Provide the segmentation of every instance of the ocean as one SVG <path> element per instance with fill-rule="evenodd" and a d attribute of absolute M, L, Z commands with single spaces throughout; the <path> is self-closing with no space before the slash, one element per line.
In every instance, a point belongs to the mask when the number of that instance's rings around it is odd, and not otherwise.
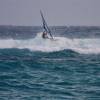
<path fill-rule="evenodd" d="M 51 30 L 54 36 L 54 40 L 45 39 L 45 40 L 41 38 L 41 34 L 42 28 L 38 26 L 0 26 L 0 100 L 100 100 L 100 27 L 92 26 L 54 26 L 50 27 Z"/>

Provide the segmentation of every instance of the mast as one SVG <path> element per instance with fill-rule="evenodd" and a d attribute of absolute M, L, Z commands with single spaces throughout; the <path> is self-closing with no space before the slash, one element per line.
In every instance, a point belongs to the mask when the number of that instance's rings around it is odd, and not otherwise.
<path fill-rule="evenodd" d="M 50 35 L 53 40 L 53 37 L 51 31 L 48 26 L 43 16 L 43 14 L 41 10 L 40 9 L 41 18 L 42 16 L 43 27 L 46 32 L 50 34 Z"/>

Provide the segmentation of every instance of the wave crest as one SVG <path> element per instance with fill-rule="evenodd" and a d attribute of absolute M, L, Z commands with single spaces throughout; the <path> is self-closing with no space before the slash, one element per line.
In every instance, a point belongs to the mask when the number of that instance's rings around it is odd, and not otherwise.
<path fill-rule="evenodd" d="M 45 39 L 41 38 L 42 33 L 38 33 L 36 37 L 32 39 L 22 40 L 6 39 L 4 39 L 0 40 L 0 48 L 17 48 L 22 49 L 26 48 L 33 51 L 37 51 L 50 52 L 58 51 L 68 49 L 70 49 L 76 52 L 81 53 L 87 54 L 90 53 L 100 53 L 100 39 L 94 38 L 95 39 L 88 38 L 90 39 L 71 39 L 64 37 L 55 37 L 55 40 Z"/>

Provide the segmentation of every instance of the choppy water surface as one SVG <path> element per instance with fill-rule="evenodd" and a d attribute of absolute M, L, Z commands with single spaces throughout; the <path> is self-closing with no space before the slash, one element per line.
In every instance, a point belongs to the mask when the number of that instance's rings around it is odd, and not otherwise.
<path fill-rule="evenodd" d="M 59 36 L 61 33 L 65 34 L 63 37 L 58 36 L 56 32 L 55 33 L 55 37 L 56 41 L 44 40 L 41 37 L 41 33 L 39 33 L 34 37 L 36 38 L 30 38 L 18 39 L 18 35 L 13 38 L 12 39 L 10 32 L 14 34 L 15 31 L 20 33 L 20 30 L 22 35 L 25 36 L 25 35 L 23 31 L 27 32 L 26 31 L 19 28 L 15 29 L 10 28 L 14 31 L 7 31 L 11 36 L 9 38 L 9 34 L 8 36 L 3 34 L 4 39 L 0 39 L 0 100 L 100 100 L 100 43 L 99 38 L 88 37 L 80 38 L 76 38 L 74 34 L 75 30 L 71 34 L 73 38 L 70 38 L 66 35 L 68 33 L 62 28 L 58 27 L 57 32 L 59 28 Z M 79 32 L 80 26 L 78 30 L 77 28 L 78 32 L 84 34 L 83 33 L 82 29 Z M 37 32 L 36 30 L 41 31 L 41 28 L 37 29 L 32 29 Z M 93 33 L 94 31 L 93 29 L 90 29 L 91 33 Z M 96 29 L 95 28 L 95 32 L 99 32 L 100 31 Z M 88 34 L 89 33 L 85 30 L 88 30 L 83 28 L 87 33 Z M 2 30 L 2 34 L 4 32 L 3 28 Z M 29 32 L 28 30 L 27 33 Z"/>

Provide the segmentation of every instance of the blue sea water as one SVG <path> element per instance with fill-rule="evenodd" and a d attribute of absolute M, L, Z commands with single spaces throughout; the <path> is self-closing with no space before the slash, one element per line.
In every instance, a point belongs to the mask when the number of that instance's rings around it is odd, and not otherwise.
<path fill-rule="evenodd" d="M 0 26 L 0 81 L 0 100 L 100 100 L 100 38 L 99 40 L 100 34 L 100 27 L 79 27 L 81 26 L 73 27 L 68 27 L 64 26 L 60 27 L 61 26 L 55 27 L 51 27 L 51 29 L 53 33 L 56 40 L 56 41 L 47 40 L 43 40 L 41 37 L 41 33 L 42 29 L 39 27 L 29 27 L 9 26 Z"/>

